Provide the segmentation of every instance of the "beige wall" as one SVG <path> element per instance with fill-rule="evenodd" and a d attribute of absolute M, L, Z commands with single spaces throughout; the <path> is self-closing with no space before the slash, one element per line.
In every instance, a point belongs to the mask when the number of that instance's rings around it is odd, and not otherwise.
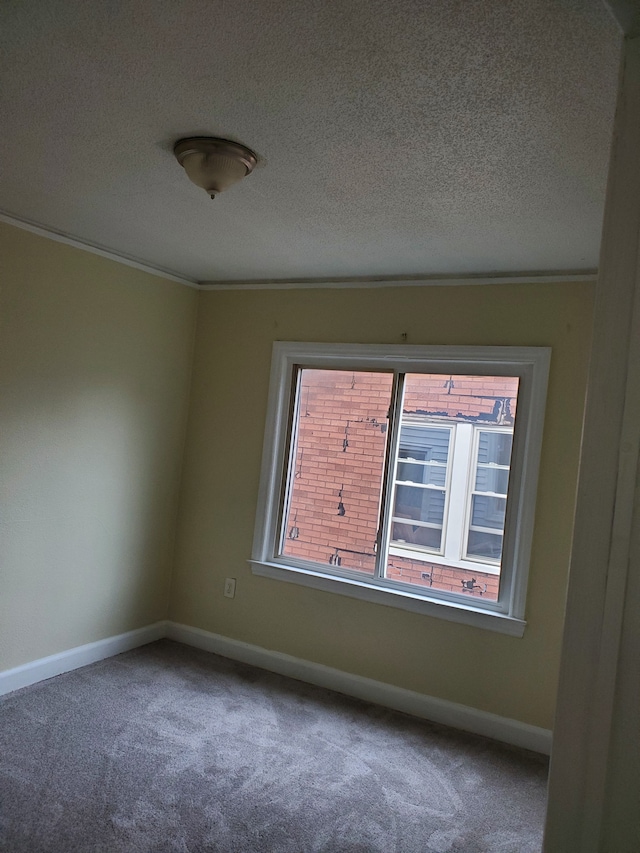
<path fill-rule="evenodd" d="M 197 293 L 185 287 L 5 225 L 0 225 L 1 403 L 0 670 L 169 617 L 177 621 L 348 671 L 542 726 L 551 727 L 565 590 L 593 292 L 589 284 L 569 285 Z M 271 346 L 274 339 L 393 343 L 405 333 L 410 343 L 550 345 L 553 356 L 525 637 L 518 639 L 251 575 L 249 564 L 262 446 Z M 169 591 L 189 380 L 191 346 L 198 302 L 199 315 L 173 589 Z M 223 579 L 238 578 L 236 599 L 222 597 Z"/>
<path fill-rule="evenodd" d="M 166 617 L 197 294 L 189 288 L 0 223 L 0 525 L 0 670 L 144 625 Z"/>
<path fill-rule="evenodd" d="M 587 284 L 557 284 L 336 290 L 201 292 L 187 446 L 170 619 L 347 671 L 548 728 L 552 725 L 568 564 L 592 307 L 592 287 Z M 409 343 L 489 345 L 545 345 L 553 349 L 538 506 L 527 609 L 528 626 L 523 639 L 519 639 L 252 575 L 249 566 L 261 456 L 272 341 L 291 340 L 398 343 L 405 332 Z M 225 576 L 238 578 L 236 599 L 222 597 Z"/>

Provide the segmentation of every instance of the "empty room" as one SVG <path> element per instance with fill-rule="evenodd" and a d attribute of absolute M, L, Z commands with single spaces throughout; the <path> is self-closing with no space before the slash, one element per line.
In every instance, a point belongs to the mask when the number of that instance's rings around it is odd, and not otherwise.
<path fill-rule="evenodd" d="M 637 808 L 640 743 L 635 668 L 640 642 L 638 462 L 640 443 L 640 14 L 634 2 L 596 0 L 263 2 L 9 2 L 0 9 L 2 148 L 0 178 L 0 496 L 0 852 L 15 853 L 633 853 L 640 848 Z"/>

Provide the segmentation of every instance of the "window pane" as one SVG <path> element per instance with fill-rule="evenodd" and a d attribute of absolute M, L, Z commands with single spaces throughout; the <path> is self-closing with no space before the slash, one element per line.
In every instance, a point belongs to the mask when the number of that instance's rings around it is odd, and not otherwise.
<path fill-rule="evenodd" d="M 435 527 L 430 527 L 414 525 L 393 521 L 391 535 L 393 543 L 402 546 L 406 545 L 413 546 L 417 546 L 431 550 L 439 551 L 441 547 L 442 529 Z"/>
<path fill-rule="evenodd" d="M 475 556 L 497 561 L 501 560 L 503 538 L 501 534 L 495 534 L 471 530 L 469 534 L 467 550 L 469 554 Z"/>
<path fill-rule="evenodd" d="M 476 471 L 474 481 L 474 490 L 469 507 L 469 524 L 465 554 L 467 558 L 497 562 L 501 560 L 506 512 L 506 497 L 508 492 L 509 472 L 513 435 L 511 430 L 492 431 L 479 430 L 477 436 L 477 448 Z"/>
<path fill-rule="evenodd" d="M 508 469 L 497 468 L 493 468 L 482 466 L 478 466 L 475 484 L 475 491 L 490 492 L 506 495 L 508 486 L 509 474 Z"/>
<path fill-rule="evenodd" d="M 394 502 L 390 538 L 393 543 L 417 547 L 437 552 L 441 550 L 446 497 L 447 466 L 451 436 L 451 429 L 432 426 L 426 423 L 410 424 L 402 422 L 400 431 L 398 459 L 396 464 Z M 403 523 L 401 519 L 410 520 L 415 523 Z M 407 481 L 417 485 L 406 485 Z"/>
<path fill-rule="evenodd" d="M 509 466 L 510 462 L 512 443 L 512 433 L 481 431 L 479 436 L 478 455 L 478 463 L 490 463 Z"/>
<path fill-rule="evenodd" d="M 399 454 L 400 459 L 406 458 L 429 462 L 435 462 L 446 464 L 448 460 L 450 437 L 450 429 L 418 425 L 410 425 L 403 424 L 401 428 Z"/>
<path fill-rule="evenodd" d="M 445 491 L 407 486 L 396 486 L 395 503 L 391 537 L 392 541 L 401 544 L 409 544 L 439 550 L 441 546 L 441 539 L 445 500 Z M 409 519 L 412 523 L 405 523 L 401 519 Z"/>
<path fill-rule="evenodd" d="M 298 394 L 293 432 L 294 458 L 290 467 L 280 550 L 282 555 L 374 574 L 381 488 L 388 431 L 388 416 L 393 380 L 392 373 L 299 369 L 298 374 Z"/>
<path fill-rule="evenodd" d="M 490 528 L 502 530 L 504 527 L 506 507 L 506 498 L 481 495 L 475 494 L 472 499 L 471 528 L 475 527 Z"/>
<path fill-rule="evenodd" d="M 397 480 L 400 482 L 412 482 L 418 484 L 427 484 L 437 486 L 444 486 L 446 479 L 446 467 L 441 464 L 433 463 L 428 463 L 416 464 L 409 462 L 404 462 L 399 460 L 397 470 Z"/>
<path fill-rule="evenodd" d="M 386 577 L 403 583 L 492 600 L 498 599 L 500 577 L 496 572 L 501 559 L 512 444 L 512 430 L 515 419 L 519 381 L 517 377 L 475 375 L 405 374 L 398 458 L 395 474 L 395 496 L 386 561 Z M 470 560 L 478 565 L 470 569 Z"/>
<path fill-rule="evenodd" d="M 440 490 L 414 486 L 398 485 L 396 489 L 394 510 L 393 517 L 411 519 L 422 522 L 430 523 L 431 525 L 442 526 L 444 514 L 445 492 Z"/>

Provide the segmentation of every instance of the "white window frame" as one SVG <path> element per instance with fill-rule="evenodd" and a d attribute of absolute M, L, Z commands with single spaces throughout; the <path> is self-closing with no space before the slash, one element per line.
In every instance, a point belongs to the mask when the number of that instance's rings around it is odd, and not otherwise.
<path fill-rule="evenodd" d="M 255 574 L 480 627 L 521 637 L 525 627 L 525 604 L 548 376 L 551 350 L 545 347 L 482 347 L 338 344 L 275 342 L 273 349 L 269 396 L 251 564 Z M 362 371 L 381 370 L 411 373 L 471 374 L 520 377 L 511 463 L 499 598 L 495 601 L 401 583 L 385 578 L 371 577 L 346 569 L 326 566 L 278 554 L 291 438 L 291 428 L 296 399 L 295 379 L 299 368 L 332 369 Z M 395 449 L 399 436 L 399 420 L 393 419 L 389 440 Z M 389 518 L 391 494 L 387 489 L 384 517 Z M 460 561 L 480 572 L 478 562 Z M 434 562 L 442 561 L 442 557 L 434 554 Z"/>

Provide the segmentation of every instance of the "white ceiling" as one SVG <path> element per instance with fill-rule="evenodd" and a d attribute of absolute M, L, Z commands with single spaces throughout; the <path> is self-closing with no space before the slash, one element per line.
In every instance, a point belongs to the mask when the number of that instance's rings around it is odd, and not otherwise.
<path fill-rule="evenodd" d="M 597 264 L 620 43 L 618 28 L 599 0 L 180 0 L 4 0 L 0 6 L 0 165 L 0 209 L 9 214 L 196 280 L 247 280 L 587 269 Z M 190 183 L 172 155 L 175 139 L 198 134 L 232 137 L 255 149 L 264 162 L 251 176 L 214 201 Z"/>

